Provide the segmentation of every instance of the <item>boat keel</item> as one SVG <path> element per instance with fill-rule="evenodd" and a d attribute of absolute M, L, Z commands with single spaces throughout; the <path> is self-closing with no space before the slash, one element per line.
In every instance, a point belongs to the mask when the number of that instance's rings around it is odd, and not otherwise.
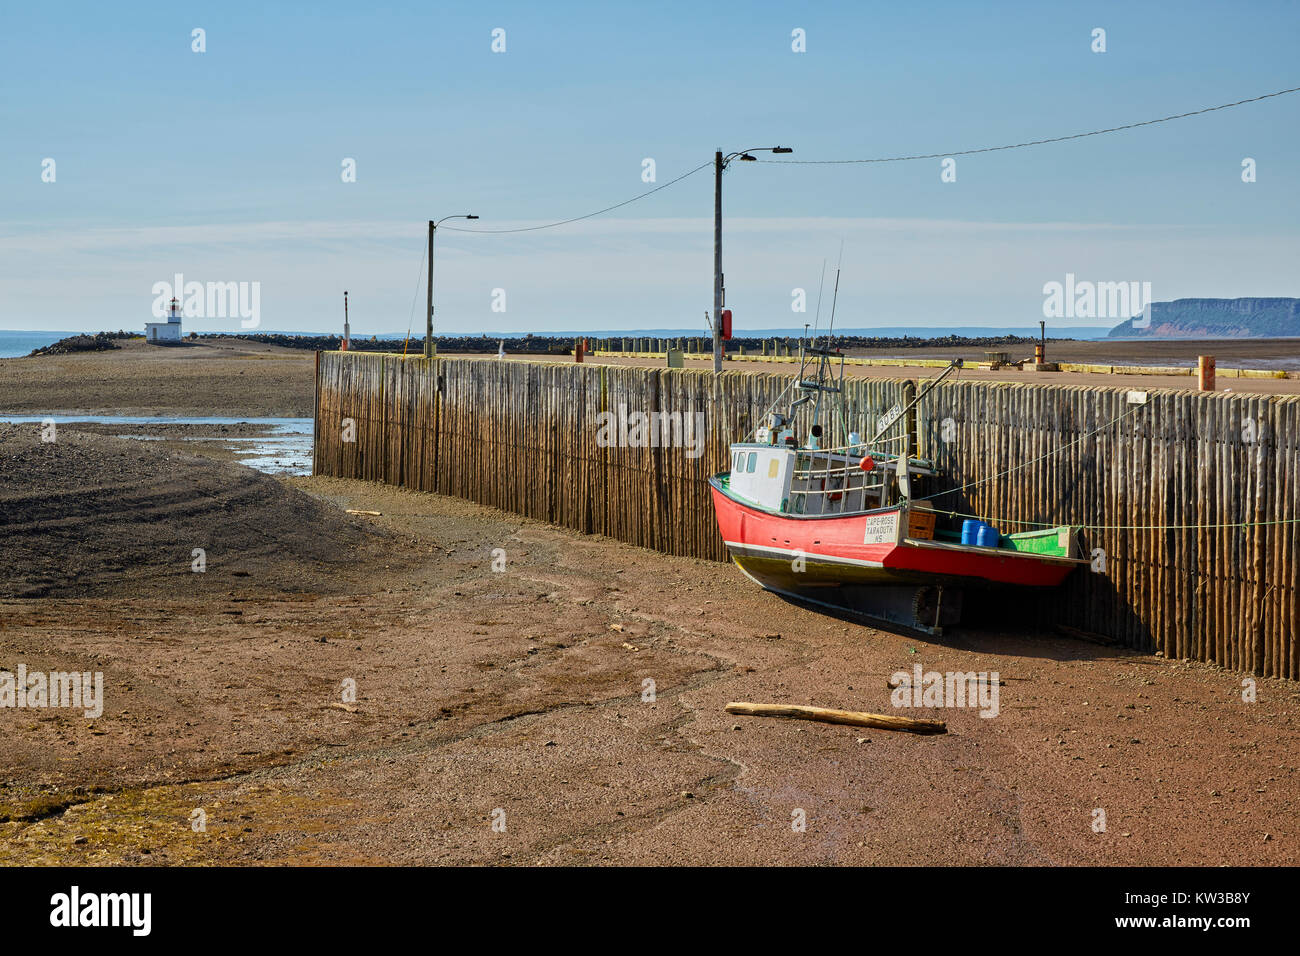
<path fill-rule="evenodd" d="M 944 627 L 955 625 L 961 620 L 962 590 L 957 587 L 938 585 L 901 585 L 897 586 L 876 586 L 851 590 L 858 593 L 847 593 L 842 596 L 848 600 L 848 609 L 860 614 L 933 636 L 942 636 Z"/>

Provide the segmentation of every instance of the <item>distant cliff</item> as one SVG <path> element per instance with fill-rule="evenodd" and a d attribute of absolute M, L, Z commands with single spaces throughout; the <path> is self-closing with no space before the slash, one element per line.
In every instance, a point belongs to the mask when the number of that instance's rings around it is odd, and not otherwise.
<path fill-rule="evenodd" d="M 1127 320 L 1110 331 L 1109 337 L 1147 337 L 1166 338 L 1293 337 L 1300 336 L 1300 298 L 1248 298 L 1226 299 L 1190 298 L 1166 302 L 1152 302 L 1150 328 L 1133 327 L 1134 320 L 1141 321 L 1141 316 Z"/>

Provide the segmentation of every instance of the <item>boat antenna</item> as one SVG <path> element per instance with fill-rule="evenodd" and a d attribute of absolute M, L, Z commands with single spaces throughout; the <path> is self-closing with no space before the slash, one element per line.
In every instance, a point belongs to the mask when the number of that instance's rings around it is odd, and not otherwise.
<path fill-rule="evenodd" d="M 840 388 L 824 387 L 823 383 L 827 376 L 829 361 L 829 354 L 826 350 L 829 345 L 830 337 L 830 332 L 833 328 L 835 305 L 837 299 L 840 267 L 838 263 L 829 328 L 827 335 L 823 337 L 823 345 L 819 349 L 814 341 L 813 350 L 816 355 L 817 369 L 816 389 L 817 393 L 812 415 L 812 426 L 818 425 L 820 420 L 822 391 L 842 391 L 842 379 Z M 842 263 L 843 243 L 842 239 L 840 251 L 840 263 Z M 841 378 L 843 365 L 841 361 Z M 801 368 L 801 379 L 803 373 Z"/>
<path fill-rule="evenodd" d="M 814 345 L 819 324 L 820 311 L 824 287 L 824 282 L 826 266 L 826 260 L 824 257 L 819 285 L 819 293 L 814 325 Z"/>
<path fill-rule="evenodd" d="M 842 263 L 842 259 L 844 242 L 841 240 L 839 259 L 837 266 L 836 278 L 828 333 L 827 334 L 828 342 L 833 333 L 834 320 L 837 301 L 838 287 Z"/>

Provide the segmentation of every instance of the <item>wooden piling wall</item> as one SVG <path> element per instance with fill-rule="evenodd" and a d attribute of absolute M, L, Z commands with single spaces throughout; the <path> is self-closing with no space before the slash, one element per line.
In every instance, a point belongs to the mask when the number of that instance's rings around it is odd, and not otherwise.
<path fill-rule="evenodd" d="M 1086 553 L 1105 560 L 1102 573 L 1080 568 L 1058 592 L 1023 596 L 1007 612 L 1036 624 L 1060 624 L 1132 647 L 1262 675 L 1300 679 L 1300 412 L 1300 397 L 1148 390 L 1146 405 L 1129 404 L 1123 388 L 949 381 L 932 390 L 914 415 L 919 455 L 934 459 L 955 490 L 932 500 L 939 509 L 983 517 L 1005 532 L 1058 524 L 1078 524 Z M 442 359 L 350 352 L 319 355 L 314 473 L 370 480 L 457 496 L 559 525 L 674 554 L 725 560 L 716 527 L 706 478 L 728 468 L 728 444 L 749 431 L 790 383 L 790 374 L 709 371 L 468 359 Z M 916 387 L 911 381 L 845 379 L 845 404 L 862 431 Z M 620 405 L 626 413 L 681 413 L 673 447 L 631 447 L 619 441 Z M 345 440 L 345 418 L 354 421 L 353 442 Z"/>

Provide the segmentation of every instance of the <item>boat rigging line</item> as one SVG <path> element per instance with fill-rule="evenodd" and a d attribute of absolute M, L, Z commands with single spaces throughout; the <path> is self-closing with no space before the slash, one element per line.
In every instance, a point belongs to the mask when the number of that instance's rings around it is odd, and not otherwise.
<path fill-rule="evenodd" d="M 1125 412 L 1108 422 L 1080 435 L 1063 445 L 1035 458 L 1030 459 L 993 475 L 927 496 L 916 500 L 928 500 L 948 494 L 956 493 L 1000 478 L 1058 454 L 1078 443 L 1118 423 L 1140 409 L 1150 407 L 1145 405 L 1133 405 Z"/>
<path fill-rule="evenodd" d="M 896 406 L 883 416 L 888 419 L 884 424 L 880 425 L 876 434 L 871 440 L 871 444 L 878 442 L 903 418 L 907 411 L 919 404 L 921 400 L 951 373 L 962 368 L 964 363 L 962 358 L 955 358 L 940 374 L 929 380 L 923 389 L 904 407 Z"/>
<path fill-rule="evenodd" d="M 1212 530 L 1300 524 L 1300 517 L 1294 518 L 1249 522 L 1236 522 L 1201 524 L 1171 525 L 1106 525 L 1072 524 L 1067 526 L 1073 529 L 1096 531 L 1138 530 L 1153 531 L 1177 531 Z M 1014 519 L 990 517 L 956 511 L 950 511 L 935 509 L 937 513 L 953 517 L 973 518 L 995 524 L 1021 525 L 1046 528 L 1060 526 L 1059 523 L 1026 521 Z"/>
<path fill-rule="evenodd" d="M 818 374 L 816 394 L 812 416 L 813 425 L 819 424 L 823 389 L 821 385 L 822 380 L 828 369 L 828 357 L 824 349 L 818 360 Z M 832 308 L 827 335 L 824 338 L 824 345 L 828 348 L 830 344 L 838 295 L 838 288 L 842 266 L 843 241 L 842 239 L 833 294 Z M 841 355 L 840 382 L 841 405 L 844 401 L 844 394 L 842 390 L 843 374 L 843 359 Z M 813 350 L 817 351 L 817 339 L 815 334 L 812 343 Z M 841 416 L 841 432 L 846 424 Z M 802 378 L 802 354 L 800 378 Z M 801 353 L 803 347 L 801 342 Z"/>
<path fill-rule="evenodd" d="M 824 257 L 819 284 L 819 291 L 817 307 L 815 315 L 813 340 L 815 342 L 819 327 L 820 310 L 823 296 L 826 265 L 827 260 Z"/>
<path fill-rule="evenodd" d="M 838 288 L 842 263 L 844 241 L 842 238 L 841 243 L 837 268 L 836 279 L 833 296 L 832 309 L 827 336 L 827 345 L 833 335 L 833 329 L 838 293 Z"/>

